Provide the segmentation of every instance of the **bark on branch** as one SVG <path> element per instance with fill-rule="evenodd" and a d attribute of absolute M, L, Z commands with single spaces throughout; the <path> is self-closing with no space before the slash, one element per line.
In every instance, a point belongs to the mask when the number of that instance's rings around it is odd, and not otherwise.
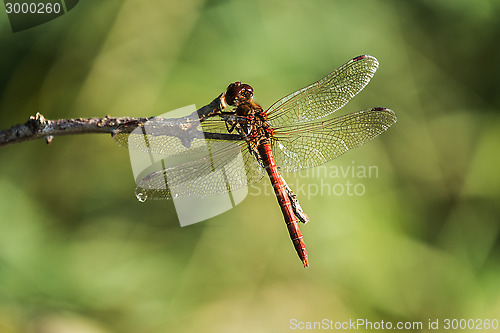
<path fill-rule="evenodd" d="M 44 138 L 48 144 L 56 136 L 96 133 L 109 133 L 113 135 L 119 130 L 122 133 L 130 133 L 139 126 L 143 126 L 142 125 L 154 117 L 145 118 L 115 117 L 66 119 L 54 120 L 47 120 L 42 114 L 38 113 L 34 116 L 31 116 L 26 123 L 13 126 L 8 129 L 0 131 L 0 147 L 15 143 Z M 236 134 L 230 134 L 208 133 L 197 130 L 196 125 L 210 117 L 217 115 L 227 106 L 224 97 L 223 93 L 209 104 L 205 106 L 185 117 L 177 118 L 162 119 L 162 134 L 178 137 L 185 145 L 189 145 L 192 138 L 207 138 L 229 140 L 241 140 L 240 136 Z"/>

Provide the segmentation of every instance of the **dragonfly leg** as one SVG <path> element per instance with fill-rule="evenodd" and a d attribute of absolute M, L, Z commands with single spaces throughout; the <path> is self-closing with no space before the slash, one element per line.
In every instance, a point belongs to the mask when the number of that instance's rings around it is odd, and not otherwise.
<path fill-rule="evenodd" d="M 226 120 L 225 125 L 226 123 L 226 128 L 229 133 L 233 133 L 231 132 L 235 129 L 237 122 L 231 122 L 228 120 Z M 231 125 L 230 129 L 229 126 L 229 125 Z"/>

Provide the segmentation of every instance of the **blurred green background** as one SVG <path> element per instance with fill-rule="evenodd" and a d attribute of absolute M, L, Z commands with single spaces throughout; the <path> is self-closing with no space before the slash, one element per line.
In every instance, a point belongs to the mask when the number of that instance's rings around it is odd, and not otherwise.
<path fill-rule="evenodd" d="M 0 148 L 0 333 L 35 332 L 151 332 L 290 332 L 290 319 L 306 322 L 323 320 L 422 321 L 426 333 L 428 320 L 445 319 L 500 319 L 500 153 L 500 62 L 500 2 L 492 0 L 342 1 L 166 1 L 81 1 L 73 10 L 51 22 L 13 34 L 5 13 L 0 13 L 0 128 L 7 128 L 40 111 L 48 119 L 100 116 L 153 116 L 191 104 L 204 105 L 221 93 L 231 81 L 241 80 L 254 86 L 256 99 L 264 106 L 318 79 L 355 56 L 368 53 L 380 60 L 379 70 L 367 88 L 338 113 L 343 114 L 375 106 L 386 106 L 397 112 L 398 123 L 381 137 L 331 162 L 325 167 L 377 166 L 379 177 L 322 179 L 333 184 L 363 183 L 365 195 L 304 195 L 299 199 L 312 222 L 303 227 L 311 268 L 304 269 L 294 251 L 274 196 L 252 195 L 234 209 L 202 223 L 180 229 L 172 202 L 162 201 L 141 203 L 136 200 L 128 152 L 106 135 L 57 136 L 49 147 L 41 140 Z M 289 183 L 320 184 L 320 177 L 289 174 Z M 262 190 L 268 186 L 265 178 L 257 186 Z"/>

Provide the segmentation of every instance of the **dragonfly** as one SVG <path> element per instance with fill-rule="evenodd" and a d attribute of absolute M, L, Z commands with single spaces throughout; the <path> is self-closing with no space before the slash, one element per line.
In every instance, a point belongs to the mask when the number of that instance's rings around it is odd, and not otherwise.
<path fill-rule="evenodd" d="M 309 221 L 293 192 L 282 177 L 281 172 L 293 172 L 323 164 L 375 138 L 393 125 L 397 119 L 393 111 L 384 107 L 374 107 L 338 117 L 327 117 L 344 106 L 368 84 L 378 68 L 377 58 L 367 55 L 362 55 L 352 59 L 323 78 L 282 98 L 265 110 L 253 100 L 254 90 L 250 85 L 239 82 L 231 83 L 221 96 L 222 104 L 200 119 L 201 135 L 187 141 L 173 135 L 159 135 L 131 134 L 129 130 L 119 129 L 112 135 L 120 145 L 139 150 L 149 150 L 160 154 L 167 153 L 171 156 L 191 156 L 188 160 L 181 160 L 147 174 L 138 184 L 136 194 L 139 200 L 154 199 L 170 199 L 180 196 L 196 196 L 200 197 L 220 194 L 238 189 L 261 180 L 267 173 L 282 211 L 287 229 L 295 249 L 304 267 L 310 266 L 303 236 L 297 222 Z M 222 170 L 233 176 L 214 179 L 213 172 Z M 154 128 L 162 128 L 165 123 L 163 119 L 152 119 Z M 241 163 L 235 163 L 237 155 L 243 159 L 244 172 L 241 172 Z M 183 185 L 174 194 L 170 189 L 177 185 Z M 199 154 L 208 148 L 211 154 Z M 163 186 L 168 173 L 168 187 Z M 143 143 L 146 136 L 147 146 Z"/>

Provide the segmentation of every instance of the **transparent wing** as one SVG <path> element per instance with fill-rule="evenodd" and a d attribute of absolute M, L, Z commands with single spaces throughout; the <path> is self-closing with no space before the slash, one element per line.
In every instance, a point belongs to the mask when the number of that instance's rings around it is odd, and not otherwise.
<path fill-rule="evenodd" d="M 186 196 L 197 197 L 204 197 L 223 194 L 231 192 L 258 181 L 264 176 L 264 171 L 259 165 L 257 161 L 249 152 L 245 142 L 220 141 L 220 142 L 208 142 L 208 153 L 201 156 L 193 155 L 194 159 L 186 161 L 171 159 L 163 160 L 152 167 L 154 171 L 142 177 L 136 189 L 136 195 L 139 200 L 143 201 L 147 199 L 169 199 Z"/>
<path fill-rule="evenodd" d="M 373 108 L 352 113 L 341 117 L 326 120 L 307 123 L 302 123 L 282 128 L 276 128 L 274 133 L 277 140 L 273 140 L 272 147 L 274 157 L 281 171 L 289 172 L 316 166 L 322 164 L 343 154 L 349 150 L 368 142 L 385 131 L 396 122 L 396 115 L 392 110 L 384 108 Z"/>
<path fill-rule="evenodd" d="M 267 110 L 269 122 L 273 127 L 280 127 L 315 120 L 332 113 L 341 108 L 347 103 L 366 86 L 378 68 L 378 62 L 376 58 L 368 55 L 364 55 L 356 57 L 318 81 L 287 96 L 276 102 Z"/>
<path fill-rule="evenodd" d="M 210 118 L 195 129 L 186 133 L 182 131 L 178 130 L 178 135 L 173 135 L 170 126 L 168 126 L 170 119 L 158 118 L 152 118 L 145 123 L 142 127 L 138 127 L 130 134 L 126 128 L 120 128 L 112 135 L 116 142 L 121 146 L 137 151 L 174 156 L 179 155 L 190 155 L 205 152 L 207 140 L 202 131 L 214 133 L 227 134 L 227 130 L 224 122 L 218 118 Z"/>
<path fill-rule="evenodd" d="M 227 193 L 238 189 L 260 180 L 264 174 L 256 159 L 249 152 L 245 140 L 223 140 L 205 139 L 204 132 L 224 134 L 228 133 L 225 122 L 218 117 L 213 117 L 203 122 L 196 131 L 192 131 L 188 137 L 181 131 L 179 136 L 170 135 L 168 121 L 162 118 L 153 118 L 131 133 L 127 133 L 127 129 L 118 129 L 113 136 L 117 143 L 132 150 L 148 153 L 144 158 L 158 161 L 143 171 L 137 182 L 136 195 L 141 202 L 147 199 L 168 199 L 185 196 L 203 197 Z"/>
<path fill-rule="evenodd" d="M 151 152 L 156 154 L 179 155 L 192 155 L 204 151 L 205 139 L 193 138 L 189 147 L 184 146 L 179 138 L 171 136 L 159 136 L 145 135 L 133 133 L 134 134 L 126 133 L 116 133 L 113 137 L 118 144 L 122 146 L 136 151 Z"/>

